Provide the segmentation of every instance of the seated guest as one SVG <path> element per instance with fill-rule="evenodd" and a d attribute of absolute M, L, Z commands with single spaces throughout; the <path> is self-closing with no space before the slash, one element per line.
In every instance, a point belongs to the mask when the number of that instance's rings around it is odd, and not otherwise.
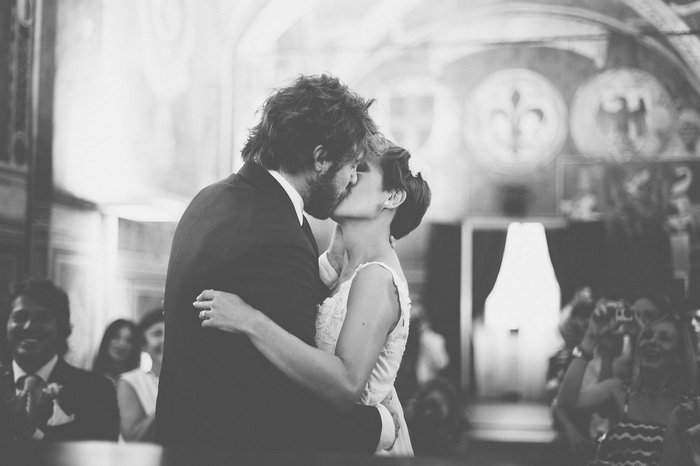
<path fill-rule="evenodd" d="M 141 353 L 140 348 L 139 332 L 135 323 L 129 320 L 123 319 L 118 319 L 110 324 L 105 331 L 97 355 L 93 364 L 92 372 L 106 377 L 116 384 L 117 381 L 122 373 L 138 368 L 140 364 L 140 357 Z"/>
<path fill-rule="evenodd" d="M 421 386 L 415 400 L 409 407 L 406 414 L 408 426 L 415 455 L 454 458 L 464 458 L 467 454 L 466 438 L 463 434 L 469 427 L 467 418 L 464 413 L 463 404 L 458 390 L 446 379 L 438 377 L 431 380 Z"/>
<path fill-rule="evenodd" d="M 16 439 L 41 439 L 46 441 L 117 440 L 119 417 L 114 386 L 103 378 L 69 365 L 63 358 L 68 348 L 67 339 L 71 332 L 69 303 L 67 295 L 50 281 L 33 279 L 21 282 L 11 288 L 11 304 L 6 321 L 6 336 L 12 362 L 2 369 L 10 372 L 14 387 L 5 382 L 0 383 L 1 394 L 0 401 Z"/>
<path fill-rule="evenodd" d="M 399 399 L 405 409 L 413 403 L 418 392 L 423 385 L 439 376 L 449 363 L 449 355 L 446 349 L 444 337 L 433 330 L 428 316 L 420 302 L 414 301 L 412 303 L 408 338 L 401 365 L 400 365 L 394 383 Z"/>
<path fill-rule="evenodd" d="M 558 396 L 558 403 L 563 407 L 595 410 L 609 404 L 611 426 L 599 445 L 597 459 L 603 463 L 652 465 L 659 463 L 666 425 L 672 410 L 681 400 L 683 395 L 694 392 L 695 379 L 695 362 L 694 349 L 687 326 L 671 312 L 645 325 L 639 334 L 633 354 L 631 377 L 627 380 L 615 375 L 591 386 L 581 387 L 586 366 L 593 357 L 593 350 L 600 340 L 620 328 L 621 323 L 614 319 L 615 310 L 604 303 L 596 306 L 583 339 L 573 352 L 574 359 L 570 365 L 562 382 Z"/>
<path fill-rule="evenodd" d="M 158 383 L 161 368 L 164 336 L 164 317 L 162 309 L 154 309 L 144 316 L 139 325 L 143 350 L 149 354 L 152 363 L 149 370 L 140 367 L 123 374 L 117 384 L 117 396 L 121 416 L 120 427 L 122 437 L 127 441 L 153 441 L 153 431 Z"/>

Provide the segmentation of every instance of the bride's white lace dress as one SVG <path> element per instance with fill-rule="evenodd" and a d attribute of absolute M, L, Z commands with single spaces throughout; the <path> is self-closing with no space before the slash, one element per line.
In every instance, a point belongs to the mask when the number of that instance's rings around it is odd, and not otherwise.
<path fill-rule="evenodd" d="M 394 283 L 397 289 L 400 303 L 401 317 L 397 324 L 387 337 L 378 359 L 358 403 L 373 406 L 378 405 L 391 392 L 393 396 L 391 402 L 393 412 L 398 413 L 400 426 L 398 438 L 393 448 L 389 451 L 378 452 L 378 454 L 397 456 L 413 456 L 413 451 L 402 409 L 393 385 L 405 348 L 409 330 L 410 312 L 410 302 L 408 286 L 395 271 L 382 262 L 370 262 L 361 265 L 357 268 L 351 278 L 340 284 L 336 292 L 322 303 L 319 309 L 316 322 L 316 346 L 328 353 L 334 354 L 337 343 L 347 312 L 347 305 L 349 293 L 353 279 L 362 268 L 375 264 L 384 268 L 392 274 Z"/>

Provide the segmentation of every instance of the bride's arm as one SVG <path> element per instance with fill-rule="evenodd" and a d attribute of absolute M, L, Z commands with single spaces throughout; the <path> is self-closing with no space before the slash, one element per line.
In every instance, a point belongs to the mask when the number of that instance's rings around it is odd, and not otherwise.
<path fill-rule="evenodd" d="M 399 302 L 391 274 L 379 266 L 367 266 L 354 277 L 349 295 L 347 315 L 344 322 L 334 356 L 308 345 L 282 328 L 264 314 L 248 305 L 236 295 L 212 290 L 204 291 L 193 305 L 201 310 L 202 327 L 212 327 L 234 333 L 245 333 L 262 354 L 288 377 L 328 402 L 339 412 L 349 412 L 357 402 L 375 365 L 387 335 L 396 323 L 399 315 Z"/>

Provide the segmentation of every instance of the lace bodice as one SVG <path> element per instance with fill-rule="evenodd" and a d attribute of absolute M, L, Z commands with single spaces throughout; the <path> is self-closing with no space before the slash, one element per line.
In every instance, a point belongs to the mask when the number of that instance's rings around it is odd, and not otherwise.
<path fill-rule="evenodd" d="M 395 271 L 382 262 L 369 262 L 359 266 L 355 271 L 350 279 L 340 284 L 336 293 L 325 300 L 320 306 L 316 321 L 316 346 L 330 354 L 334 354 L 338 340 L 347 312 L 348 298 L 352 283 L 358 272 L 363 268 L 373 264 L 379 265 L 387 270 L 392 274 L 394 284 L 398 291 L 401 315 L 398 323 L 387 337 L 376 364 L 360 399 L 360 403 L 367 405 L 375 405 L 381 402 L 392 388 L 405 348 L 408 336 L 410 316 L 410 302 L 408 286 Z"/>

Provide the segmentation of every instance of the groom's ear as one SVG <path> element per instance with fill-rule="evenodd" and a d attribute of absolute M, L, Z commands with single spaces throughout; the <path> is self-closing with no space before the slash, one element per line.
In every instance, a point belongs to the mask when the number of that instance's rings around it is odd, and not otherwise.
<path fill-rule="evenodd" d="M 324 172 L 330 165 L 328 158 L 327 150 L 321 145 L 319 145 L 314 148 L 313 153 L 313 158 L 314 162 L 313 167 L 316 172 Z"/>

